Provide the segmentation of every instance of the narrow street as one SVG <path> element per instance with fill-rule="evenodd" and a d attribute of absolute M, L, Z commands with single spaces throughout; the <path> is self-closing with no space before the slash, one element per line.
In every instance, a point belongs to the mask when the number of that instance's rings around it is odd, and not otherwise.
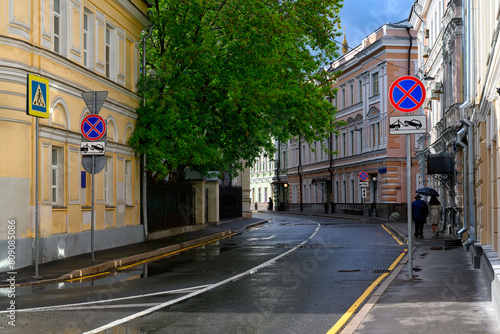
<path fill-rule="evenodd" d="M 275 214 L 257 214 L 258 218 L 270 219 L 268 223 L 230 238 L 184 252 L 172 258 L 128 268 L 118 275 L 84 283 L 64 283 L 51 287 L 24 287 L 19 289 L 17 325 L 10 333 L 71 333 L 92 332 L 114 333 L 117 328 L 127 333 L 146 333 L 161 332 L 184 333 L 326 333 L 377 278 L 390 267 L 404 249 L 376 220 L 351 220 Z"/>

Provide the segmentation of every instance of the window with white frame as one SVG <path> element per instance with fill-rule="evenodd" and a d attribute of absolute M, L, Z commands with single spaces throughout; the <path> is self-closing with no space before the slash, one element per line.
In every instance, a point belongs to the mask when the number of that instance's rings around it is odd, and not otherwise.
<path fill-rule="evenodd" d="M 113 201 L 113 157 L 106 157 L 106 162 L 104 170 L 104 196 L 105 204 L 108 206 L 113 206 L 114 202 Z"/>
<path fill-rule="evenodd" d="M 94 47 L 95 41 L 94 43 L 95 30 L 94 15 L 91 11 L 84 7 L 83 22 L 83 56 L 84 66 L 90 69 L 94 69 L 95 63 L 95 59 L 94 53 L 95 55 Z"/>
<path fill-rule="evenodd" d="M 346 91 L 345 87 L 342 87 L 341 92 L 341 109 L 344 109 L 346 106 Z"/>
<path fill-rule="evenodd" d="M 351 107 L 354 103 L 354 85 L 352 84 L 350 84 L 349 89 L 349 104 Z"/>
<path fill-rule="evenodd" d="M 355 203 L 355 183 L 353 179 L 350 180 L 351 186 L 351 203 Z"/>
<path fill-rule="evenodd" d="M 358 134 L 359 132 L 358 139 L 358 154 L 362 154 L 363 140 L 363 129 L 361 128 L 359 128 Z"/>
<path fill-rule="evenodd" d="M 126 205 L 133 205 L 132 196 L 132 163 L 131 161 L 125 160 L 124 180 L 125 194 L 125 201 Z"/>
<path fill-rule="evenodd" d="M 346 182 L 347 181 L 343 180 L 343 202 L 346 203 L 347 203 L 347 187 Z"/>
<path fill-rule="evenodd" d="M 378 72 L 376 72 L 372 74 L 372 96 L 378 95 L 379 93 L 379 83 Z"/>
<path fill-rule="evenodd" d="M 116 33 L 114 27 L 109 24 L 106 24 L 105 52 L 105 74 L 107 79 L 115 80 L 116 74 Z"/>
<path fill-rule="evenodd" d="M 362 81 L 360 78 L 358 81 L 358 103 L 361 102 L 362 102 L 363 98 L 362 99 L 363 94 L 362 89 Z"/>
<path fill-rule="evenodd" d="M 347 146 L 346 133 L 344 133 L 346 132 L 342 133 L 342 155 L 340 156 L 345 157 L 347 156 Z"/>
<path fill-rule="evenodd" d="M 51 152 L 51 184 L 52 206 L 64 206 L 64 161 L 63 148 L 53 146 Z"/>
<path fill-rule="evenodd" d="M 379 127 L 379 123 L 375 123 L 371 125 L 372 133 L 372 148 L 374 149 L 378 148 L 380 139 Z"/>
<path fill-rule="evenodd" d="M 351 144 L 349 150 L 350 155 L 354 155 L 355 153 L 355 141 L 354 130 L 351 130 L 350 133 Z"/>

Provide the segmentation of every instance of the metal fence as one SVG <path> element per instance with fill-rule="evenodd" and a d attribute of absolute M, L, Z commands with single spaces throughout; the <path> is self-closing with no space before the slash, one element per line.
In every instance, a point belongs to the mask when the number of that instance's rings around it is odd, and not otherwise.
<path fill-rule="evenodd" d="M 155 232 L 167 230 L 171 228 L 191 225 L 195 225 L 195 190 L 190 183 L 154 183 L 149 180 L 147 188 L 148 218 L 148 232 Z"/>
<path fill-rule="evenodd" d="M 226 186 L 221 186 L 219 190 L 219 217 L 221 220 L 226 219 L 238 217 L 242 216 L 242 187 Z"/>

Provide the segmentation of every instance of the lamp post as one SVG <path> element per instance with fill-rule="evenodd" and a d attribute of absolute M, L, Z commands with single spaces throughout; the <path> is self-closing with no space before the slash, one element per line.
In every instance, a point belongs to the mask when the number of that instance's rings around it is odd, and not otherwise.
<path fill-rule="evenodd" d="M 376 217 L 377 215 L 376 205 L 377 203 L 377 177 L 375 176 L 372 177 L 373 185 L 373 192 L 374 196 L 372 206 L 372 216 Z"/>

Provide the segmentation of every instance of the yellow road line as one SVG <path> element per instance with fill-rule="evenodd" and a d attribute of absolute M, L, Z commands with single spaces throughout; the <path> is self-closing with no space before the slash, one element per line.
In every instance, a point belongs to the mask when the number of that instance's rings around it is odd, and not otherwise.
<path fill-rule="evenodd" d="M 396 239 L 396 235 L 395 237 L 394 234 L 389 231 L 384 225 L 381 225 L 387 232 L 388 233 L 401 245 L 404 243 L 402 242 L 397 238 Z"/>
<path fill-rule="evenodd" d="M 122 270 L 136 266 L 144 263 L 149 262 L 169 256 L 178 253 L 208 244 L 236 235 L 238 233 L 231 233 L 231 234 L 212 240 L 184 248 L 165 254 L 153 258 L 149 258 L 126 266 L 117 267 L 116 270 Z M 104 275 L 110 273 L 109 271 L 107 272 L 84 276 L 77 278 L 66 280 L 67 282 L 71 282 L 90 278 Z"/>
<path fill-rule="evenodd" d="M 391 273 L 384 273 L 375 280 L 365 291 L 355 302 L 348 310 L 326 334 L 336 334 L 346 323 L 352 316 L 358 308 L 371 293 L 380 282 Z M 406 254 L 407 253 L 401 253 L 395 261 L 391 265 L 388 269 L 392 271 Z"/>
<path fill-rule="evenodd" d="M 89 278 L 105 275 L 110 273 L 109 271 L 107 272 L 105 272 L 92 275 L 83 276 L 78 278 L 70 279 L 66 280 L 67 282 L 71 282 L 75 281 L 82 280 Z"/>
<path fill-rule="evenodd" d="M 354 313 L 357 309 L 364 301 L 378 284 L 387 276 L 390 274 L 388 273 L 384 273 L 373 282 L 348 310 L 326 334 L 335 334 L 341 329 Z"/>

